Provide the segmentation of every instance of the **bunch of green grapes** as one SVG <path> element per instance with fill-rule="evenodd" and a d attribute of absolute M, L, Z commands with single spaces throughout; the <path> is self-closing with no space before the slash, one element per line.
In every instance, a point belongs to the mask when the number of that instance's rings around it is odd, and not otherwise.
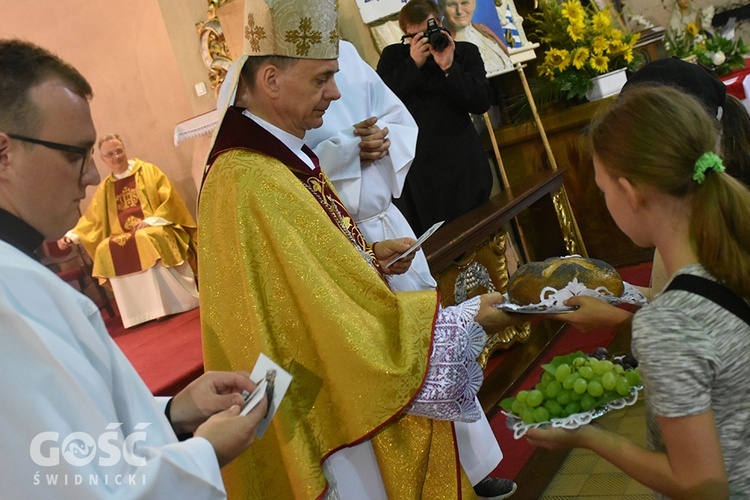
<path fill-rule="evenodd" d="M 545 366 L 541 381 L 531 390 L 522 390 L 514 397 L 503 400 L 500 406 L 517 416 L 526 424 L 546 422 L 553 418 L 564 418 L 572 414 L 588 411 L 631 394 L 631 388 L 642 385 L 638 368 L 626 368 L 622 365 L 607 359 L 600 359 L 580 353 L 571 362 L 551 363 Z"/>

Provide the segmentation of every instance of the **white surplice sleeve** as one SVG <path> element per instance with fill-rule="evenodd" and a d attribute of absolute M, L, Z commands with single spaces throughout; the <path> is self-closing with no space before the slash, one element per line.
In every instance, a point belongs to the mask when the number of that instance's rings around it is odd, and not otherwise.
<path fill-rule="evenodd" d="M 0 396 L 6 403 L 0 413 L 0 427 L 4 432 L 2 449 L 11 459 L 0 470 L 3 498 L 59 498 L 82 499 L 119 498 L 180 498 L 203 499 L 226 498 L 216 454 L 208 441 L 198 436 L 179 443 L 164 414 L 164 401 L 157 402 L 106 330 L 96 305 L 37 262 L 0 240 L 0 329 L 3 339 L 0 360 L 5 379 L 0 386 Z"/>
<path fill-rule="evenodd" d="M 486 343 L 487 335 L 483 329 L 474 319 L 479 309 L 481 297 L 475 297 L 458 305 L 441 309 L 435 326 L 433 346 L 430 358 L 426 380 L 416 398 L 407 409 L 407 413 L 423 416 L 434 419 L 472 422 L 479 419 L 482 411 L 475 398 L 483 380 L 483 373 L 477 359 Z"/>

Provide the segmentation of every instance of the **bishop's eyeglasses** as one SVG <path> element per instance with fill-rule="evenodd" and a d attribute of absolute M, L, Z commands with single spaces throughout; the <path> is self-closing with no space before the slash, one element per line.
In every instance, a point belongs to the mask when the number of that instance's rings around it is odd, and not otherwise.
<path fill-rule="evenodd" d="M 24 136 L 8 133 L 7 136 L 20 141 L 40 145 L 55 150 L 76 154 L 82 156 L 82 161 L 79 173 L 79 180 L 82 176 L 86 165 L 93 155 L 94 147 L 88 148 L 41 140 Z"/>

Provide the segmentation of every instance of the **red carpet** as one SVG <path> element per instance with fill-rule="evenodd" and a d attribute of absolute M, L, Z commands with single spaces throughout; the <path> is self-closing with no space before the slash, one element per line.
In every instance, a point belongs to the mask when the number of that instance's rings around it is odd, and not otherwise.
<path fill-rule="evenodd" d="M 126 329 L 125 330 L 119 317 L 104 320 L 110 334 L 134 366 L 151 391 L 157 395 L 173 395 L 203 373 L 202 348 L 200 330 L 199 308 Z"/>
<path fill-rule="evenodd" d="M 597 347 L 608 347 L 615 336 L 615 331 L 610 329 L 604 329 L 586 333 L 581 332 L 573 328 L 569 328 L 540 362 L 514 392 L 524 389 L 528 389 L 536 385 L 541 377 L 542 370 L 541 365 L 546 363 L 556 356 L 566 354 L 580 350 L 587 353 L 593 352 Z M 515 479 L 518 474 L 536 449 L 530 445 L 522 438 L 518 440 L 514 439 L 513 434 L 506 426 L 506 417 L 499 411 L 494 411 L 488 417 L 492 428 L 503 452 L 504 458 L 496 469 L 492 472 L 490 476 Z M 650 281 L 651 262 L 621 269 L 619 271 L 624 280 L 634 285 L 643 286 L 648 286 Z M 488 371 L 500 361 L 494 357 L 487 366 Z"/>

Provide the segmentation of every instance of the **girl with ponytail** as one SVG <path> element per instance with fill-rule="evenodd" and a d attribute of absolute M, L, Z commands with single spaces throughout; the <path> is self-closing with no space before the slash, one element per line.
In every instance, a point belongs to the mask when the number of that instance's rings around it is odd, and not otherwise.
<path fill-rule="evenodd" d="M 526 435 L 532 444 L 548 448 L 586 447 L 658 493 L 673 498 L 746 498 L 750 493 L 750 400 L 745 396 L 750 390 L 750 214 L 750 191 L 724 171 L 717 122 L 695 98 L 669 87 L 633 87 L 619 97 L 615 105 L 593 123 L 590 132 L 596 183 L 604 194 L 608 208 L 619 228 L 641 247 L 655 246 L 672 281 L 665 291 L 636 313 L 632 321 L 632 350 L 639 363 L 647 408 L 649 449 L 593 424 L 572 431 L 561 429 L 531 429 Z"/>

